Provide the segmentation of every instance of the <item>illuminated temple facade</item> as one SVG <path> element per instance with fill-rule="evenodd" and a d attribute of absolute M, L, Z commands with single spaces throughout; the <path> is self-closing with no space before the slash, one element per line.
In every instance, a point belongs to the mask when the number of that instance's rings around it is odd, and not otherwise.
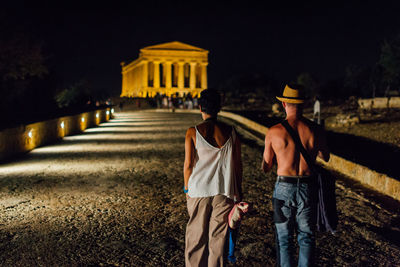
<path fill-rule="evenodd" d="M 140 50 L 139 58 L 128 64 L 121 62 L 122 70 L 122 88 L 121 97 L 153 97 L 158 93 L 170 96 L 177 93 L 181 96 L 190 93 L 193 97 L 198 96 L 202 90 L 207 88 L 207 78 L 208 52 L 207 50 L 180 42 L 176 41 L 146 47 Z"/>

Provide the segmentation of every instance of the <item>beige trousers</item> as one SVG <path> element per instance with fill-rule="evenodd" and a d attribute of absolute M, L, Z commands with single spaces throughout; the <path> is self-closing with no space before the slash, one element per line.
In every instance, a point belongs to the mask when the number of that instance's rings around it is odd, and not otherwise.
<path fill-rule="evenodd" d="M 234 204 L 233 200 L 222 195 L 218 195 L 213 197 L 197 198 L 189 198 L 187 201 L 187 207 L 190 218 L 188 222 L 186 230 L 185 251 L 185 263 L 187 267 L 210 266 L 208 267 L 219 266 L 225 266 L 226 255 L 226 251 L 225 247 L 226 243 L 228 226 L 228 215 Z"/>

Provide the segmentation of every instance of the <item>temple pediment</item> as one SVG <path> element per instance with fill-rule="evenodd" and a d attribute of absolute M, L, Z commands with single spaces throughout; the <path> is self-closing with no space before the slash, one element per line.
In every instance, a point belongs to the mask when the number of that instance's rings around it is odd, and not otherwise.
<path fill-rule="evenodd" d="M 207 52 L 207 50 L 197 47 L 190 45 L 178 41 L 174 41 L 172 42 L 164 43 L 151 46 L 145 47 L 141 49 L 142 51 L 151 50 L 171 50 L 190 51 Z"/>

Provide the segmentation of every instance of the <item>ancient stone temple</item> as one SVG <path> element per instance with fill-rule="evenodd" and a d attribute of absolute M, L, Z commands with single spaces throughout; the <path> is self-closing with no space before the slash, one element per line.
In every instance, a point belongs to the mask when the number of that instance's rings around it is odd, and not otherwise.
<path fill-rule="evenodd" d="M 208 52 L 207 50 L 176 41 L 145 47 L 140 50 L 139 58 L 128 64 L 121 62 L 122 70 L 122 88 L 121 97 L 152 97 L 159 93 L 169 96 L 177 93 L 181 96 L 189 93 L 193 96 L 198 96 L 201 91 L 207 88 L 207 78 Z"/>

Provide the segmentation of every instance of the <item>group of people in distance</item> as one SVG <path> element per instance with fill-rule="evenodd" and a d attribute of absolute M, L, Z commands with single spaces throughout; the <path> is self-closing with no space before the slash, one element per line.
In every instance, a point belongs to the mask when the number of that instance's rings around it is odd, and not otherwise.
<path fill-rule="evenodd" d="M 174 108 L 185 109 L 197 109 L 198 107 L 198 101 L 197 97 L 193 97 L 190 93 L 182 95 L 184 97 L 180 97 L 178 93 L 177 94 L 173 94 L 170 96 L 165 95 L 161 94 L 161 95 L 157 93 L 157 94 L 154 98 L 156 102 L 157 106 L 157 108 L 176 109 Z"/>
<path fill-rule="evenodd" d="M 217 115 L 221 108 L 221 98 L 217 90 L 207 89 L 201 92 L 199 104 L 203 122 L 187 130 L 185 141 L 184 182 L 184 191 L 186 195 L 189 218 L 186 229 L 185 246 L 185 266 L 226 266 L 227 256 L 228 215 L 235 203 L 240 202 L 243 198 L 242 179 L 241 143 L 238 135 L 233 127 L 218 120 Z M 272 201 L 274 213 L 277 253 L 277 266 L 294 266 L 294 233 L 297 232 L 297 238 L 299 247 L 298 266 L 313 266 L 315 250 L 316 204 L 316 177 L 311 168 L 304 159 L 287 129 L 281 123 L 269 128 L 265 138 L 265 147 L 260 171 L 269 172 L 277 163 L 277 176 Z M 289 125 L 298 135 L 303 146 L 313 161 L 318 157 L 328 162 L 330 154 L 326 142 L 324 130 L 317 124 L 303 117 L 304 90 L 300 85 L 290 84 L 285 86 L 282 95 L 276 98 L 281 101 L 286 113 L 286 120 Z"/>

